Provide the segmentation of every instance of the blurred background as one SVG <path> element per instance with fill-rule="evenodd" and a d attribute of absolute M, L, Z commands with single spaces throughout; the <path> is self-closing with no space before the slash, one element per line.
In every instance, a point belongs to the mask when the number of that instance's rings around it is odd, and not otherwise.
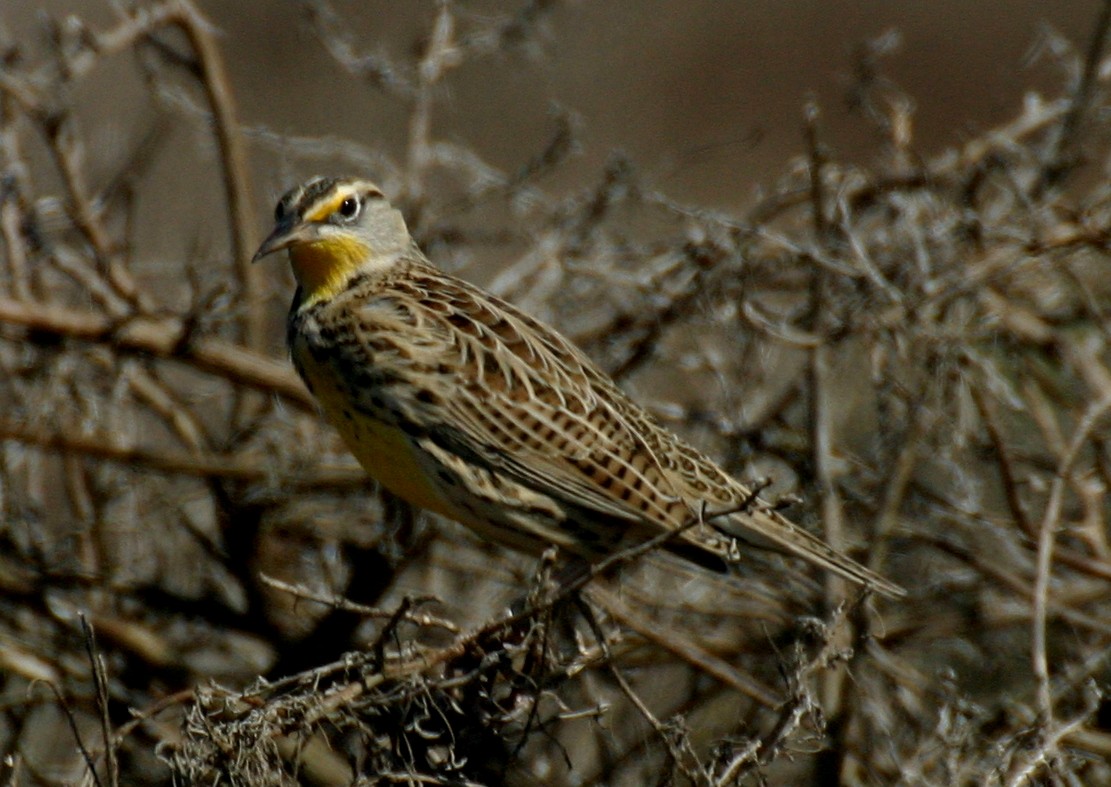
<path fill-rule="evenodd" d="M 0 2 L 0 780 L 5 784 L 179 783 L 346 784 L 386 780 L 476 784 L 1099 784 L 1111 779 L 1108 485 L 1111 481 L 1107 147 L 1104 34 L 1108 4 L 1093 0 L 904 2 L 525 1 L 149 2 Z M 705 577 L 662 563 L 628 568 L 617 588 L 588 597 L 607 637 L 572 613 L 542 609 L 522 632 L 489 626 L 538 582 L 536 560 L 504 552 L 377 494 L 317 412 L 286 360 L 283 321 L 294 283 L 283 260 L 247 266 L 280 194 L 311 174 L 370 175 L 401 205 L 420 244 L 440 266 L 492 289 L 566 332 L 659 418 L 745 479 L 768 478 L 795 518 L 911 590 L 907 601 L 854 603 L 851 590 L 777 556 L 749 555 L 732 577 Z"/>
<path fill-rule="evenodd" d="M 1048 30 L 1076 43 L 1086 41 L 1101 5 L 1095 0 L 1010 0 L 903 2 L 739 2 L 646 0 L 639 2 L 535 2 L 540 27 L 517 49 L 467 63 L 437 90 L 436 132 L 503 169 L 519 168 L 551 134 L 551 112 L 566 111 L 576 119 L 578 154 L 555 173 L 554 189 L 571 188 L 595 177 L 615 150 L 624 151 L 651 182 L 681 200 L 728 209 L 747 208 L 782 172 L 784 163 L 803 152 L 802 105 L 812 98 L 822 108 L 824 141 L 845 160 L 866 162 L 876 154 L 877 136 L 852 114 L 862 50 L 883 39 L 892 53 L 883 59 L 883 74 L 913 101 L 915 151 L 927 156 L 1010 117 L 1025 92 L 1043 89 L 1062 77 L 1043 61 Z M 402 156 L 408 140 L 408 107 L 345 70 L 315 37 L 303 6 L 294 2 L 198 3 L 215 28 L 242 123 L 251 128 L 307 139 L 341 140 Z M 217 245 L 223 241 L 210 212 L 215 169 L 181 166 L 204 141 L 186 124 L 157 125 L 158 111 L 142 96 L 138 75 L 122 60 L 101 63 L 74 98 L 87 112 L 88 133 L 98 146 L 90 178 L 107 177 L 154 127 L 160 151 L 143 177 L 173 185 L 139 216 L 139 239 L 155 254 L 175 253 L 185 243 Z M 435 3 L 354 0 L 330 4 L 355 57 L 372 56 L 405 60 L 421 50 L 436 12 Z M 42 18 L 74 15 L 94 26 L 111 24 L 111 2 L 8 3 L 3 19 L 9 38 L 31 47 L 42 43 Z M 306 175 L 331 171 L 327 159 L 304 162 L 257 143 L 251 161 L 260 226 L 281 192 Z M 518 11 L 516 4 L 502 1 L 459 4 L 460 26 L 493 20 Z M 171 227 L 156 219 L 164 209 L 176 216 Z"/>

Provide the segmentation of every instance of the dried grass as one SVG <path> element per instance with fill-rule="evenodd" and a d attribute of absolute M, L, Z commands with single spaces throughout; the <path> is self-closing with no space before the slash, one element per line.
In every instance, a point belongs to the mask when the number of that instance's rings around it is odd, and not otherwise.
<path fill-rule="evenodd" d="M 915 153 L 910 101 L 882 78 L 882 43 L 864 53 L 854 96 L 862 119 L 879 133 L 873 165 L 850 164 L 824 148 L 819 111 L 808 107 L 806 151 L 747 215 L 727 215 L 676 202 L 617 155 L 596 181 L 557 195 L 544 187 L 578 145 L 573 117 L 558 113 L 532 158 L 508 173 L 433 131 L 442 90 L 465 64 L 531 50 L 554 3 L 530 2 L 505 19 L 475 19 L 441 3 L 412 63 L 368 54 L 326 3 L 305 2 L 308 27 L 345 72 L 407 108 L 410 129 L 403 157 L 333 139 L 296 139 L 239 124 L 214 31 L 189 0 L 154 0 L 98 30 L 72 18 L 55 26 L 44 48 L 8 41 L 0 71 L 0 611 L 1 776 L 6 784 L 392 784 L 590 783 L 1111 784 L 1111 663 L 1111 350 L 1110 203 L 1105 174 L 1107 5 L 1086 52 L 1049 37 L 1046 59 L 1062 76 L 1057 95 L 1030 95 L 1011 120 L 929 160 Z M 551 565 L 491 551 L 369 489 L 274 347 L 282 310 L 267 291 L 273 270 L 246 265 L 262 220 L 255 213 L 244 140 L 275 170 L 335 161 L 375 176 L 404 208 L 429 254 L 468 276 L 480 260 L 499 267 L 489 286 L 563 328 L 662 418 L 737 471 L 809 501 L 791 512 L 911 590 L 908 600 L 878 603 L 775 557 L 756 555 L 736 577 L 695 576 L 661 558 L 639 559 L 573 593 L 550 582 Z M 228 253 L 160 261 L 134 255 L 136 205 L 173 187 L 138 176 L 155 148 L 138 127 L 134 152 L 118 164 L 86 136 L 79 99 L 95 72 L 129 54 L 159 119 L 151 128 L 184 124 L 214 151 Z"/>

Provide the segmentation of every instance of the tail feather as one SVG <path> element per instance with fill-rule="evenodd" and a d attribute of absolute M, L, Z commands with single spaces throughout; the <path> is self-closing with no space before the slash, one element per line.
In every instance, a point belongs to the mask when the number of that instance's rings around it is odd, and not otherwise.
<path fill-rule="evenodd" d="M 772 549 L 794 555 L 856 583 L 860 584 L 891 598 L 898 598 L 906 595 L 905 589 L 836 550 L 818 538 L 773 510 L 757 508 L 753 510 L 730 514 L 719 522 L 712 519 L 712 511 L 706 514 L 707 523 L 728 542 L 737 541 L 762 549 Z M 720 553 L 728 548 L 720 543 L 715 550 Z M 696 534 L 690 540 L 706 545 Z"/>

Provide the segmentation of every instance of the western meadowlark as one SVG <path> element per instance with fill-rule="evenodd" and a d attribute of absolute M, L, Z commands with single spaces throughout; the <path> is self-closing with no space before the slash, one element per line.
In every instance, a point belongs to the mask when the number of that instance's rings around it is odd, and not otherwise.
<path fill-rule="evenodd" d="M 593 560 L 623 545 L 667 531 L 679 531 L 667 548 L 704 563 L 730 562 L 751 539 L 793 554 L 892 597 L 905 591 L 801 529 L 696 450 L 663 427 L 557 331 L 488 292 L 437 269 L 417 247 L 402 216 L 373 183 L 355 178 L 314 178 L 283 195 L 276 208 L 276 226 L 255 255 L 256 259 L 287 248 L 298 286 L 288 318 L 288 341 L 293 361 L 306 386 L 368 473 L 388 490 L 411 503 L 464 524 L 491 540 L 536 554 L 550 545 Z M 722 509 L 737 509 L 729 516 L 711 516 Z"/>

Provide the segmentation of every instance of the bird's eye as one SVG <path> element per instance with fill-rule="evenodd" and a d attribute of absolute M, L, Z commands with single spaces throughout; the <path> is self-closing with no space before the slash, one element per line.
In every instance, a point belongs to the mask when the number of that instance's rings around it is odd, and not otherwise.
<path fill-rule="evenodd" d="M 286 212 L 286 202 L 283 198 L 276 205 L 274 213 L 275 221 L 279 224 L 283 219 Z"/>
<path fill-rule="evenodd" d="M 359 211 L 359 201 L 354 197 L 348 197 L 341 203 L 338 209 L 338 213 L 343 217 L 349 219 L 355 217 Z"/>

